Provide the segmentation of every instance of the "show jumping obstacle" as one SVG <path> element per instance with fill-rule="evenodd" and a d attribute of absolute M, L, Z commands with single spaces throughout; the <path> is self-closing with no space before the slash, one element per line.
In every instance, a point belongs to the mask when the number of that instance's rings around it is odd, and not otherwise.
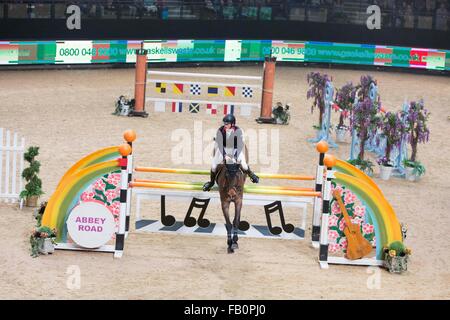
<path fill-rule="evenodd" d="M 272 108 L 276 58 L 265 58 L 263 76 L 250 76 L 219 74 L 192 73 L 182 72 L 174 72 L 147 70 L 147 50 L 141 48 L 137 53 L 135 80 L 135 111 L 130 115 L 147 117 L 148 113 L 145 110 L 145 102 L 148 101 L 155 103 L 186 103 L 205 104 L 247 107 L 248 108 L 256 107 L 261 109 L 260 116 L 257 120 L 261 123 L 268 122 L 272 123 Z M 257 90 L 261 90 L 261 102 L 257 103 L 233 101 L 223 101 L 192 99 L 162 98 L 146 97 L 146 87 L 148 83 L 157 84 L 165 83 L 186 85 L 193 84 L 200 86 L 227 87 L 248 87 Z M 224 82 L 215 80 L 206 82 L 190 80 L 193 78 L 227 79 L 248 81 L 253 83 Z M 224 113 L 230 113 L 224 109 Z M 164 78 L 159 77 L 164 76 Z"/>
<path fill-rule="evenodd" d="M 42 224 L 58 230 L 57 249 L 83 250 L 113 252 L 115 257 L 121 257 L 126 236 L 129 230 L 131 203 L 132 196 L 136 198 L 136 230 L 142 232 L 169 232 L 182 234 L 211 235 L 226 235 L 224 224 L 211 223 L 205 216 L 209 203 L 220 201 L 218 192 L 201 192 L 201 183 L 147 179 L 132 179 L 133 172 L 160 174 L 181 174 L 206 175 L 207 171 L 201 170 L 137 167 L 133 170 L 132 144 L 136 137 L 135 133 L 129 129 L 124 135 L 127 144 L 116 147 L 105 148 L 88 155 L 72 166 L 63 178 L 46 206 Z M 401 228 L 391 207 L 373 181 L 356 168 L 331 156 L 325 156 L 329 146 L 323 141 L 316 146 L 319 153 L 319 163 L 315 177 L 311 176 L 272 174 L 259 174 L 262 179 L 285 179 L 297 181 L 316 181 L 315 189 L 295 186 L 245 186 L 244 205 L 263 205 L 266 214 L 267 226 L 256 226 L 242 220 L 239 226 L 240 236 L 303 240 L 306 227 L 306 209 L 308 204 L 314 203 L 312 237 L 313 245 L 320 248 L 319 259 L 321 268 L 327 268 L 329 263 L 341 264 L 382 265 L 382 247 L 394 241 L 402 241 Z M 329 226 L 331 190 L 331 183 L 337 183 L 350 189 L 365 203 L 377 230 L 377 257 L 351 260 L 340 257 L 329 256 Z M 165 213 L 166 197 L 178 201 L 190 201 L 190 206 L 183 222 Z M 143 199 L 161 200 L 161 211 L 160 220 L 146 220 L 141 217 L 141 203 Z M 283 207 L 303 208 L 302 224 L 299 228 L 286 221 L 283 212 Z M 275 212 L 279 212 L 281 227 L 272 223 L 271 216 Z M 198 219 L 191 215 L 194 208 L 201 209 Z M 116 222 L 112 224 L 107 222 L 112 212 Z M 323 189 L 324 165 L 328 166 L 325 174 L 327 178 Z M 115 193 L 120 185 L 120 193 Z"/>

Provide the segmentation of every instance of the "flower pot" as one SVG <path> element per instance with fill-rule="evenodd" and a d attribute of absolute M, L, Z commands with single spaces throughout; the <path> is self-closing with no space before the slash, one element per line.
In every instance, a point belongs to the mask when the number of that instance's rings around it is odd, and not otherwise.
<path fill-rule="evenodd" d="M 411 181 L 413 182 L 418 180 L 416 174 L 413 173 L 414 169 L 415 168 L 410 167 L 406 167 L 405 170 L 405 177 L 407 181 Z"/>
<path fill-rule="evenodd" d="M 51 238 L 46 238 L 42 240 L 44 241 L 40 241 L 39 246 L 39 252 L 43 254 L 50 254 L 54 252 L 54 245 L 52 242 Z"/>
<path fill-rule="evenodd" d="M 336 129 L 336 141 L 339 142 L 345 142 L 345 138 L 346 130 L 344 129 L 338 129 L 340 128 Z"/>
<path fill-rule="evenodd" d="M 380 165 L 380 178 L 383 180 L 389 180 L 392 173 L 393 167 L 391 166 L 386 166 Z"/>
<path fill-rule="evenodd" d="M 38 197 L 39 196 L 31 196 L 26 198 L 26 206 L 29 207 L 37 207 Z"/>
<path fill-rule="evenodd" d="M 120 112 L 120 116 L 128 116 L 130 112 L 130 106 L 125 104 L 126 105 L 122 105 Z"/>
<path fill-rule="evenodd" d="M 406 271 L 407 271 L 408 256 L 407 255 L 403 256 L 396 256 L 392 257 L 388 254 L 387 253 L 385 254 L 384 267 L 387 269 L 392 273 L 402 273 Z"/>

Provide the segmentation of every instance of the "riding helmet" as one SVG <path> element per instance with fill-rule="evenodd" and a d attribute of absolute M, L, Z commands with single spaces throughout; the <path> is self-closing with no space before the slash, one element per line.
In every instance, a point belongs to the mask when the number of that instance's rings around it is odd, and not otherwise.
<path fill-rule="evenodd" d="M 236 118 L 231 114 L 227 114 L 223 119 L 223 123 L 232 123 L 230 124 L 235 125 L 236 121 Z"/>

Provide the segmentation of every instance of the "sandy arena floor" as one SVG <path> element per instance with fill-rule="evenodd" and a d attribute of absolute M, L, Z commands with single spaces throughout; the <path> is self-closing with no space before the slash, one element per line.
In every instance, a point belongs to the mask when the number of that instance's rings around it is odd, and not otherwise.
<path fill-rule="evenodd" d="M 419 146 L 419 158 L 428 169 L 424 178 L 417 184 L 394 178 L 387 182 L 375 179 L 394 208 L 400 221 L 406 223 L 409 228 L 406 244 L 414 250 L 408 272 L 400 276 L 382 270 L 374 275 L 373 270 L 365 267 L 331 266 L 329 270 L 320 270 L 317 261 L 318 252 L 309 245 L 310 229 L 304 241 L 241 239 L 238 254 L 227 255 L 225 238 L 131 233 L 127 240 L 124 258 L 114 260 L 111 254 L 59 251 L 50 256 L 30 258 L 28 237 L 34 225 L 32 210 L 0 203 L 0 237 L 3 247 L 0 263 L 0 298 L 89 299 L 100 298 L 165 299 L 450 299 L 450 225 L 448 188 L 450 161 L 449 133 L 450 77 L 444 77 L 395 73 L 285 67 L 279 66 L 277 70 L 274 101 L 292 102 L 292 120 L 290 126 L 260 126 L 255 123 L 256 110 L 250 118 L 238 117 L 238 125 L 250 132 L 279 136 L 279 145 L 274 144 L 271 166 L 260 153 L 253 167 L 256 171 L 279 167 L 278 172 L 314 174 L 318 155 L 307 139 L 313 137 L 312 125 L 317 122 L 318 114 L 310 112 L 310 101 L 306 100 L 306 74 L 314 69 L 332 75 L 336 88 L 349 81 L 358 82 L 361 74 L 370 73 L 377 79 L 383 105 L 389 110 L 399 110 L 404 100 L 423 99 L 431 113 L 431 139 L 429 144 Z M 136 130 L 138 136 L 134 150 L 137 163 L 144 165 L 208 169 L 209 165 L 207 146 L 222 117 L 199 114 L 154 113 L 152 106 L 148 105 L 149 119 L 112 116 L 115 101 L 120 94 L 133 95 L 134 69 L 98 70 L 0 71 L 0 127 L 15 130 L 25 137 L 27 145 L 40 145 L 41 176 L 46 193 L 41 200 L 48 199 L 60 178 L 71 165 L 86 154 L 101 148 L 122 143 L 122 132 L 129 128 Z M 192 137 L 191 145 L 204 139 L 202 148 L 193 148 L 183 164 L 175 163 L 173 149 L 178 143 L 171 138 L 180 133 Z M 223 73 L 249 75 L 260 75 L 261 67 L 182 69 L 188 72 Z M 66 273 L 71 265 L 79 266 L 81 273 L 81 289 L 69 289 L 70 276 Z M 246 207 L 242 215 L 252 221 L 264 221 L 263 211 Z M 344 159 L 349 155 L 349 142 L 331 152 Z M 209 214 L 212 221 L 223 222 L 221 213 L 216 206 Z M 199 152 L 205 154 L 203 161 L 199 161 Z M 311 208 L 308 212 L 307 223 L 311 221 Z M 157 96 L 150 87 L 148 95 Z M 157 210 L 156 203 L 148 206 Z M 260 137 L 258 148 L 264 142 Z M 295 217 L 291 210 L 287 216 Z"/>

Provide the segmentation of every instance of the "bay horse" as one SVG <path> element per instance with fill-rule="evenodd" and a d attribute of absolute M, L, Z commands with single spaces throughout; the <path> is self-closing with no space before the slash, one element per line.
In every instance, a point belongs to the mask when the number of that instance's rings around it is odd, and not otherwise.
<path fill-rule="evenodd" d="M 238 232 L 240 225 L 242 230 L 248 229 L 248 223 L 240 220 L 243 201 L 244 186 L 247 175 L 242 168 L 241 165 L 234 160 L 234 163 L 229 164 L 224 162 L 217 166 L 216 182 L 218 186 L 223 214 L 225 219 L 225 224 L 227 232 L 227 246 L 228 244 L 227 253 L 234 253 L 234 250 L 239 248 L 238 245 Z M 233 223 L 231 223 L 229 211 L 231 203 L 234 203 L 235 213 Z M 245 145 L 245 158 L 248 159 L 248 151 Z"/>

